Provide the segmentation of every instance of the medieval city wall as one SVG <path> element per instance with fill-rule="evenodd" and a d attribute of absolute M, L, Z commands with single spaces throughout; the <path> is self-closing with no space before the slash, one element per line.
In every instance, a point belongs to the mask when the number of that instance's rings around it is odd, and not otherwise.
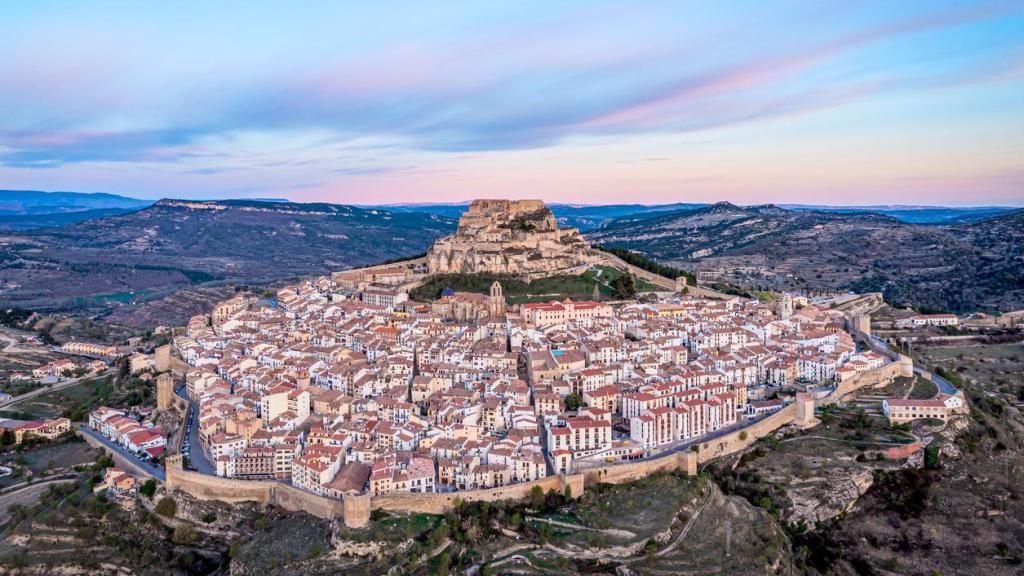
<path fill-rule="evenodd" d="M 610 464 L 600 467 L 589 468 L 583 473 L 588 484 L 598 483 L 619 484 L 637 481 L 655 473 L 665 471 L 684 470 L 691 474 L 696 474 L 697 457 L 691 450 L 684 452 L 678 452 L 645 460 L 618 464 Z"/>
<path fill-rule="evenodd" d="M 701 463 L 745 449 L 758 440 L 793 422 L 797 416 L 797 403 L 792 403 L 774 413 L 751 425 L 718 438 L 701 443 L 698 453 L 698 461 Z"/>
<path fill-rule="evenodd" d="M 584 473 L 550 476 L 533 481 L 494 488 L 442 493 L 415 493 L 395 492 L 378 496 L 360 495 L 339 500 L 315 495 L 286 484 L 276 482 L 227 479 L 183 470 L 180 456 L 169 456 L 167 463 L 167 488 L 183 490 L 195 497 L 229 502 L 254 501 L 265 504 L 277 505 L 292 511 L 302 510 L 325 519 L 342 518 L 349 527 L 359 527 L 368 523 L 371 509 L 399 512 L 430 513 L 443 513 L 453 508 L 457 501 L 484 501 L 513 500 L 526 498 L 534 487 L 562 492 L 569 485 L 574 496 L 579 496 L 590 483 L 625 483 L 639 480 L 656 472 L 682 469 L 691 474 L 696 473 L 698 464 L 743 450 L 758 440 L 797 420 L 798 404 L 793 403 L 755 423 L 720 437 L 699 443 L 697 451 L 676 452 L 642 461 L 613 464 L 587 469 Z M 820 404 L 836 402 L 860 388 L 882 384 L 898 376 L 913 374 L 912 360 L 900 355 L 899 360 L 874 370 L 864 372 L 838 385 L 833 392 L 818 400 Z M 123 465 L 131 470 L 136 468 L 127 460 Z"/>
<path fill-rule="evenodd" d="M 534 487 L 539 487 L 545 492 L 552 490 L 563 492 L 566 486 L 570 487 L 574 496 L 578 496 L 583 493 L 585 484 L 583 474 L 576 474 L 565 476 L 549 476 L 533 481 L 508 485 L 496 488 L 471 490 L 443 493 L 417 493 L 395 492 L 371 497 L 371 509 L 401 512 L 442 513 L 452 509 L 456 500 L 467 502 L 482 501 L 516 500 L 526 498 Z"/>
<path fill-rule="evenodd" d="M 130 459 L 125 457 L 118 451 L 112 450 L 102 442 L 95 438 L 85 433 L 76 430 L 76 434 L 81 438 L 89 445 L 94 448 L 101 449 L 111 456 L 116 466 L 125 470 L 134 476 L 143 477 L 147 477 L 151 474 Z"/>
<path fill-rule="evenodd" d="M 166 462 L 166 485 L 169 490 L 181 490 L 196 498 L 216 500 L 231 503 L 253 501 L 263 504 L 271 504 L 271 494 L 274 483 L 266 481 L 255 481 L 231 479 L 208 475 L 181 469 L 181 456 L 169 456 Z"/>

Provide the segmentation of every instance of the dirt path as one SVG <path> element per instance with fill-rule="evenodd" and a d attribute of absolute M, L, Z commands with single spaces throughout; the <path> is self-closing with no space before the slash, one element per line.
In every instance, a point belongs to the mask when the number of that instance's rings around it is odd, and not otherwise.
<path fill-rule="evenodd" d="M 660 557 L 674 550 L 682 540 L 686 537 L 690 530 L 701 514 L 710 502 L 712 498 L 713 492 L 710 480 L 705 479 L 705 497 L 694 513 L 690 518 L 678 536 L 667 546 L 661 550 L 655 553 L 655 556 Z"/>
<path fill-rule="evenodd" d="M 577 530 L 581 530 L 607 534 L 613 536 L 625 538 L 630 538 L 637 537 L 635 533 L 625 530 L 608 528 L 606 529 L 593 528 L 580 525 L 550 519 L 530 516 L 528 519 L 546 523 L 552 525 Z"/>

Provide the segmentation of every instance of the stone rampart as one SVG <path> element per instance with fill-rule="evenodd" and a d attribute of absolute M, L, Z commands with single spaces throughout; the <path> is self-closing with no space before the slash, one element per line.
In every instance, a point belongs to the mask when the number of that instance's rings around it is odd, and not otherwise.
<path fill-rule="evenodd" d="M 538 486 L 546 492 L 550 490 L 563 491 L 568 485 L 575 497 L 583 493 L 585 484 L 583 474 L 575 474 L 566 476 L 550 476 L 533 481 L 508 485 L 495 488 L 442 493 L 417 493 L 395 492 L 372 497 L 371 502 L 372 509 L 403 512 L 442 513 L 451 509 L 456 499 L 463 501 L 481 501 L 516 500 L 526 498 L 534 487 Z"/>
<path fill-rule="evenodd" d="M 76 434 L 80 437 L 93 448 L 101 449 L 111 456 L 116 466 L 129 472 L 134 476 L 148 478 L 152 476 L 150 472 L 140 466 L 132 460 L 122 455 L 119 451 L 110 449 L 106 444 L 84 432 L 76 430 Z"/>
<path fill-rule="evenodd" d="M 745 449 L 759 439 L 768 435 L 780 428 L 793 422 L 797 416 L 797 407 L 796 403 L 791 403 L 780 410 L 747 427 L 714 439 L 701 443 L 698 453 L 698 461 L 701 463 Z"/>
<path fill-rule="evenodd" d="M 671 471 L 680 469 L 695 473 L 696 455 L 691 451 L 684 451 L 644 460 L 615 464 L 610 464 L 600 467 L 589 468 L 583 473 L 587 483 L 599 483 L 618 484 L 632 482 L 661 471 Z"/>
<path fill-rule="evenodd" d="M 267 481 L 254 481 L 230 479 L 183 470 L 182 465 L 182 459 L 180 455 L 174 455 L 166 457 L 166 485 L 169 490 L 181 490 L 196 498 L 216 500 L 232 503 L 248 501 L 253 501 L 263 504 L 271 504 L 271 495 L 274 483 Z"/>

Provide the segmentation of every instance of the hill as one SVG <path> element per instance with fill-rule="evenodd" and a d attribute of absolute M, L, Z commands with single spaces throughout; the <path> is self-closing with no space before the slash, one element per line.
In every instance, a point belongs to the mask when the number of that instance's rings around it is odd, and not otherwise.
<path fill-rule="evenodd" d="M 1024 305 L 1024 210 L 1008 213 L 972 223 L 943 226 L 911 224 L 886 215 L 858 212 L 842 213 L 784 209 L 773 205 L 746 207 L 720 203 L 705 208 L 616 219 L 586 236 L 594 243 L 636 250 L 659 262 L 697 272 L 706 278 L 722 277 L 749 287 L 812 290 L 883 291 L 890 302 L 956 311 L 1017 309 Z"/>
<path fill-rule="evenodd" d="M 203 202 L 162 200 L 151 206 L 131 213 L 4 237 L 0 242 L 0 298 L 19 305 L 43 307 L 80 306 L 158 297 L 188 285 L 228 283 L 264 284 L 308 274 L 316 274 L 424 252 L 436 238 L 455 229 L 455 223 L 445 217 L 420 213 L 400 214 L 341 205 L 240 200 Z"/>
<path fill-rule="evenodd" d="M 83 211 L 99 209 L 137 209 L 153 204 L 152 200 L 145 200 L 105 193 L 53 192 L 14 190 L 0 190 L 0 215 L 33 214 L 45 214 Z"/>

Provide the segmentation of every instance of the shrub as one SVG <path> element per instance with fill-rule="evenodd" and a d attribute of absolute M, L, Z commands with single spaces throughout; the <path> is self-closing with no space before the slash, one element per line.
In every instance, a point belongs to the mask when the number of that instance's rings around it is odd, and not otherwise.
<path fill-rule="evenodd" d="M 186 524 L 183 524 L 175 527 L 172 537 L 172 541 L 176 544 L 194 544 L 198 539 L 198 534 L 192 527 Z"/>
<path fill-rule="evenodd" d="M 141 486 L 139 492 L 143 495 L 150 499 L 152 499 L 155 494 L 157 484 L 155 479 L 147 479 Z"/>
<path fill-rule="evenodd" d="M 158 514 L 172 519 L 176 514 L 177 510 L 177 505 L 173 498 L 169 497 L 163 497 L 157 504 L 155 510 Z"/>

